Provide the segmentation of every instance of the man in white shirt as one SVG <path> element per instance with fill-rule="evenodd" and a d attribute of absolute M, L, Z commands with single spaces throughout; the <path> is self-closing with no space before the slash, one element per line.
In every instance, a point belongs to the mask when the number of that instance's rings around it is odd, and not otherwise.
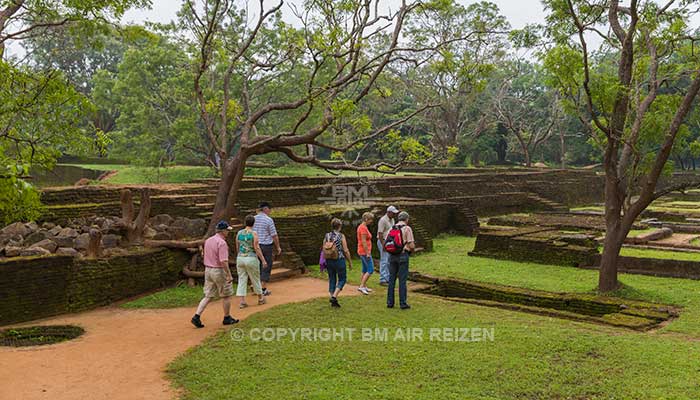
<path fill-rule="evenodd" d="M 379 219 L 377 235 L 379 252 L 380 252 L 380 285 L 387 286 L 389 281 L 389 253 L 385 251 L 384 246 L 385 241 L 388 234 L 391 229 L 395 224 L 395 218 L 399 211 L 395 206 L 391 205 L 387 209 L 386 214 Z"/>

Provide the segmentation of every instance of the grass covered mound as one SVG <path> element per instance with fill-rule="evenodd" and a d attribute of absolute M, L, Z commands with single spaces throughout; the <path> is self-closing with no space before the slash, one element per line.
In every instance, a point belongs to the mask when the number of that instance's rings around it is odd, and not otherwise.
<path fill-rule="evenodd" d="M 385 308 L 382 294 L 376 293 L 369 296 L 341 298 L 342 309 L 331 309 L 325 299 L 281 306 L 252 316 L 235 327 L 242 332 L 242 341 L 234 341 L 228 329 L 180 357 L 171 364 L 168 371 L 176 386 L 185 389 L 184 399 L 306 398 L 311 399 L 405 398 L 456 399 L 644 399 L 660 398 L 691 399 L 700 397 L 697 373 L 700 368 L 700 342 L 636 332 L 486 307 L 457 303 L 411 294 L 409 300 L 413 308 L 408 311 Z M 279 340 L 250 340 L 251 332 L 259 332 L 267 328 L 372 328 L 388 328 L 387 340 L 363 340 L 360 334 L 353 335 L 353 340 L 334 341 L 292 340 L 288 336 Z M 485 336 L 479 341 L 431 341 L 426 333 L 421 340 L 403 341 L 396 334 L 398 328 L 418 328 L 428 333 L 431 328 L 470 328 L 493 329 L 493 342 Z"/>
<path fill-rule="evenodd" d="M 159 309 L 168 308 L 189 307 L 197 304 L 203 298 L 203 286 L 198 286 L 190 287 L 184 284 L 182 285 L 156 292 L 122 304 L 121 307 L 128 309 Z"/>
<path fill-rule="evenodd" d="M 11 328 L 0 330 L 0 345 L 7 346 L 17 347 L 46 345 L 58 343 L 76 338 L 80 336 L 85 332 L 82 327 L 70 325 L 49 325 L 45 326 L 35 326 Z"/>

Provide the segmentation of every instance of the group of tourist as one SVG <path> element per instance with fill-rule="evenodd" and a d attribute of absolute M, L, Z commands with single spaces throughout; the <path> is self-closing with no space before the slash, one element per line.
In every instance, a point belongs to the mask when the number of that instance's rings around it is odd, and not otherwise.
<path fill-rule="evenodd" d="M 253 291 L 258 297 L 258 306 L 266 303 L 265 297 L 271 294 L 267 287 L 270 279 L 273 264 L 274 254 L 279 256 L 282 252 L 279 239 L 273 219 L 269 216 L 271 208 L 269 203 L 264 202 L 259 205 L 259 209 L 257 215 L 247 215 L 244 221 L 244 228 L 238 231 L 235 238 L 237 251 L 236 266 L 238 281 L 236 294 L 240 299 L 240 309 L 248 307 L 246 299 L 249 280 L 252 286 Z M 205 327 L 201 321 L 201 315 L 210 301 L 218 296 L 222 299 L 224 314 L 223 325 L 229 325 L 240 322 L 230 315 L 231 298 L 234 294 L 233 287 L 233 279 L 229 267 L 229 250 L 227 240 L 229 233 L 234 229 L 225 221 L 220 221 L 216 226 L 216 233 L 205 241 L 203 249 L 203 262 L 205 267 L 204 280 L 204 296 L 191 320 L 192 324 L 198 328 Z"/>
<path fill-rule="evenodd" d="M 237 251 L 236 266 L 238 283 L 235 295 L 240 297 L 240 309 L 248 307 L 246 299 L 249 281 L 257 297 L 258 305 L 266 304 L 265 296 L 272 294 L 267 287 L 271 274 L 274 256 L 282 253 L 279 239 L 274 222 L 270 216 L 271 208 L 270 203 L 264 202 L 259 205 L 258 214 L 245 216 L 244 228 L 238 231 L 235 237 Z M 415 249 L 415 241 L 407 212 L 400 212 L 395 206 L 389 206 L 377 225 L 377 243 L 380 256 L 380 285 L 387 286 L 387 308 L 395 307 L 395 289 L 397 278 L 399 287 L 399 308 L 410 309 L 407 299 L 407 283 L 410 255 Z M 204 276 L 204 294 L 191 321 L 195 327 L 202 328 L 201 315 L 211 300 L 217 297 L 222 299 L 224 314 L 223 325 L 229 325 L 239 322 L 230 314 L 231 298 L 234 294 L 232 275 L 229 268 L 229 250 L 227 239 L 233 228 L 225 221 L 220 221 L 216 226 L 216 233 L 205 241 L 203 248 Z M 320 266 L 328 272 L 330 303 L 332 307 L 340 307 L 338 297 L 347 282 L 347 268 L 352 269 L 352 259 L 345 235 L 342 233 L 343 221 L 334 217 L 331 221 L 331 231 L 324 235 L 321 251 Z M 362 263 L 362 272 L 360 284 L 357 290 L 368 296 L 372 291 L 366 284 L 374 271 L 374 262 L 372 258 L 372 235 L 370 228 L 374 221 L 374 214 L 366 212 L 357 228 L 357 253 Z"/>

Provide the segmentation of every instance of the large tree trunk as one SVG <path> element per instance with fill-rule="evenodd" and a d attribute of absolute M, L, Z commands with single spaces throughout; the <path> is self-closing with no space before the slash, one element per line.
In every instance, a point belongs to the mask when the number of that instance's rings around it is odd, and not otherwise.
<path fill-rule="evenodd" d="M 598 287 L 600 292 L 606 292 L 618 289 L 619 285 L 617 270 L 617 264 L 620 250 L 624 241 L 625 234 L 621 236 L 621 227 L 619 218 L 610 218 L 606 215 L 606 233 L 603 252 L 601 257 L 599 275 L 599 282 Z"/>
<path fill-rule="evenodd" d="M 480 151 L 477 149 L 476 149 L 472 151 L 471 156 L 471 163 L 474 167 L 478 167 L 480 164 L 481 163 L 480 158 Z"/>
<path fill-rule="evenodd" d="M 531 167 L 531 158 L 529 150 L 527 147 L 528 146 L 523 146 L 523 154 L 526 168 L 527 167 Z"/>
<path fill-rule="evenodd" d="M 563 130 L 561 130 L 560 133 L 560 165 L 561 169 L 565 169 L 566 168 L 566 164 L 565 157 L 566 151 L 565 136 Z"/>
<path fill-rule="evenodd" d="M 506 163 L 507 151 L 507 141 L 501 137 L 496 144 L 495 147 L 496 155 L 497 153 L 498 164 L 502 164 L 501 165 Z"/>
<path fill-rule="evenodd" d="M 221 220 L 229 220 L 234 216 L 236 211 L 235 206 L 237 199 L 238 191 L 241 185 L 247 157 L 239 151 L 234 157 L 226 161 L 223 166 L 222 177 L 220 180 L 211 220 L 207 232 L 207 237 L 214 233 L 216 224 Z"/>

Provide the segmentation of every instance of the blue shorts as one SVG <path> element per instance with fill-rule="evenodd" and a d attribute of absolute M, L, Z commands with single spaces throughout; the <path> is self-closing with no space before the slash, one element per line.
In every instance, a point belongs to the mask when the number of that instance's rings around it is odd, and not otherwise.
<path fill-rule="evenodd" d="M 367 273 L 372 274 L 374 271 L 374 265 L 373 260 L 371 256 L 360 256 L 362 264 L 362 274 Z"/>

